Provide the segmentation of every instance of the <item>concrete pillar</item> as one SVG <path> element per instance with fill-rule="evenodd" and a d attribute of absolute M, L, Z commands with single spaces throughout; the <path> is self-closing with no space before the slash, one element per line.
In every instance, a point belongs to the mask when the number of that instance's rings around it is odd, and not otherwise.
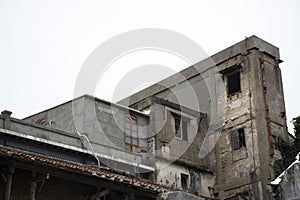
<path fill-rule="evenodd" d="M 3 125 L 4 129 L 10 129 L 10 123 L 11 125 L 10 116 L 12 113 L 13 112 L 6 110 L 5 110 L 1 112 L 1 114 L 4 119 L 4 124 Z"/>
<path fill-rule="evenodd" d="M 7 179 L 5 193 L 4 200 L 10 200 L 11 193 L 12 181 L 14 171 L 14 167 L 15 166 L 11 165 L 10 164 L 7 176 Z"/>

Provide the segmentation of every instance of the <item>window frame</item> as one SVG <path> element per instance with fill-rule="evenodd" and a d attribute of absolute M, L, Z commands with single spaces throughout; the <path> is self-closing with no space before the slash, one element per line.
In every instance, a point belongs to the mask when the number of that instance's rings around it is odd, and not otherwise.
<path fill-rule="evenodd" d="M 187 141 L 188 141 L 188 139 L 190 119 L 186 117 L 173 113 L 172 116 L 173 114 L 174 123 L 175 137 L 182 140 Z M 179 137 L 178 132 L 179 130 L 180 135 Z M 178 125 L 178 121 L 180 122 Z"/>
<path fill-rule="evenodd" d="M 226 74 L 226 77 L 227 81 L 226 79 L 227 88 L 226 86 L 227 91 L 227 95 L 228 97 L 233 96 L 237 94 L 242 92 L 241 77 L 241 73 L 239 68 L 237 69 L 236 69 Z M 238 86 L 238 90 L 235 90 L 231 92 L 230 93 L 230 88 L 234 87 L 232 85 L 233 83 L 229 83 L 231 79 L 229 78 L 232 77 L 236 74 L 238 74 L 238 80 L 239 84 Z M 233 80 L 231 81 L 233 82 Z M 231 89 L 232 90 L 234 89 Z"/>
<path fill-rule="evenodd" d="M 189 186 L 189 175 L 188 174 L 180 173 L 180 178 L 181 186 L 182 190 L 188 190 Z M 186 185 L 184 186 L 183 182 L 184 184 L 184 181 Z"/>
<path fill-rule="evenodd" d="M 273 148 L 276 150 L 278 150 L 278 140 L 279 140 L 277 135 L 272 134 L 272 140 Z"/>
<path fill-rule="evenodd" d="M 239 94 L 242 93 L 243 89 L 242 78 L 242 68 L 241 64 L 237 64 L 235 65 L 230 66 L 232 67 L 228 67 L 220 71 L 221 75 L 222 74 L 225 86 L 226 86 L 226 91 L 227 99 L 228 97 L 231 101 L 231 97 L 239 97 Z M 236 92 L 229 93 L 229 77 L 237 73 L 238 73 L 239 73 L 239 91 L 234 91 Z"/>
<path fill-rule="evenodd" d="M 246 148 L 246 140 L 244 128 L 240 128 L 236 130 L 231 132 L 230 137 L 231 135 L 231 146 L 234 151 L 237 150 L 244 148 L 242 147 Z"/>
<path fill-rule="evenodd" d="M 136 115 L 129 113 L 130 114 L 126 113 L 124 115 L 124 143 L 128 145 L 133 146 L 139 147 L 138 129 L 138 118 Z M 127 140 L 129 139 L 130 141 Z M 130 132 L 127 132 L 128 131 Z M 134 142 L 135 141 L 137 142 Z"/>

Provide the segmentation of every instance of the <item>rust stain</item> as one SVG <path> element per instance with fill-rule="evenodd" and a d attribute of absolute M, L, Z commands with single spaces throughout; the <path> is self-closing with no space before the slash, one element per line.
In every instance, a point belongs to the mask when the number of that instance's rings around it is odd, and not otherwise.
<path fill-rule="evenodd" d="M 263 60 L 261 60 L 261 64 L 262 78 L 262 83 L 264 95 L 264 100 L 266 111 L 266 120 L 267 124 L 268 138 L 270 147 L 270 151 L 271 155 L 274 155 L 275 151 L 272 139 L 272 133 L 271 124 L 269 108 L 266 98 L 267 88 L 266 79 L 265 70 L 265 66 Z"/>

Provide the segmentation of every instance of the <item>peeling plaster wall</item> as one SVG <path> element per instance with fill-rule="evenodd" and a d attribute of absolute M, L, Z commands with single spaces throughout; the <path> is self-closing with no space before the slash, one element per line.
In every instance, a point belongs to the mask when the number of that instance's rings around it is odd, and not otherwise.
<path fill-rule="evenodd" d="M 213 171 L 215 166 L 215 162 L 214 151 L 210 152 L 206 157 L 200 159 L 199 154 L 200 149 L 203 144 L 205 135 L 206 136 L 208 127 L 208 123 L 206 118 L 199 118 L 194 116 L 177 110 L 163 105 L 154 104 L 151 108 L 150 120 L 152 125 L 148 130 L 151 135 L 155 135 L 156 151 L 156 156 L 174 160 L 175 159 L 184 163 L 187 165 L 208 168 Z M 188 137 L 188 141 L 175 137 L 175 125 L 173 113 L 181 115 L 189 119 Z"/>
<path fill-rule="evenodd" d="M 224 126 L 216 147 L 218 147 L 202 160 L 195 159 L 200 165 L 204 162 L 206 167 L 212 164 L 211 169 L 216 169 L 217 177 L 216 191 L 219 191 L 221 199 L 239 194 L 241 198 L 248 195 L 252 198 L 267 198 L 265 190 L 268 182 L 273 176 L 272 164 L 281 154 L 277 151 L 271 156 L 270 133 L 287 138 L 285 112 L 280 71 L 277 62 L 274 58 L 255 49 L 248 50 L 248 55 L 238 55 L 228 60 L 217 65 L 218 71 L 224 71 L 234 66 L 240 66 L 241 92 L 228 98 L 227 91 L 226 73 L 222 75 L 223 82 L 217 82 L 214 86 L 217 91 L 218 107 L 222 109 L 222 102 L 225 102 L 225 121 Z M 210 113 L 215 112 L 209 98 L 206 98 L 204 85 L 210 82 L 208 77 L 198 75 L 190 79 L 189 83 L 195 91 L 198 98 L 201 99 L 200 109 L 207 112 L 207 121 L 205 127 L 212 126 L 215 120 Z M 163 148 L 161 142 L 169 141 L 175 134 L 170 133 L 174 126 L 172 118 L 168 113 L 168 109 L 161 108 L 161 112 L 164 117 L 165 129 L 163 128 L 156 137 L 156 144 L 157 149 Z M 189 84 L 180 83 L 170 90 L 164 90 L 154 95 L 175 103 L 182 103 L 178 100 L 181 96 L 185 96 L 184 87 Z M 232 150 L 230 133 L 237 130 L 242 127 L 244 130 L 246 146 L 236 150 Z M 188 152 L 187 150 L 182 157 L 191 158 L 197 157 L 192 152 L 199 151 L 199 144 L 203 143 L 205 132 L 203 129 L 199 136 L 195 138 L 196 146 L 191 145 Z M 169 145 L 164 155 L 172 154 L 176 154 L 177 150 L 185 147 L 184 141 L 181 143 L 176 143 L 176 150 Z M 261 60 L 269 61 L 265 65 L 265 78 L 262 74 Z M 142 105 L 138 102 L 132 106 L 134 107 L 144 106 L 148 104 L 144 100 Z M 264 96 L 263 83 L 264 78 L 266 83 L 266 93 Z M 224 90 L 220 91 L 222 84 L 226 84 Z M 185 101 L 183 105 L 188 107 L 189 103 Z M 158 117 L 159 113 L 158 111 L 152 119 Z M 185 164 L 191 164 L 186 160 L 182 159 Z M 267 113 L 266 103 L 270 109 Z M 214 116 L 221 117 L 220 112 Z M 270 123 L 267 121 L 269 115 Z M 215 157 L 211 155 L 214 151 Z M 200 127 L 204 127 L 203 123 Z M 216 161 L 212 161 L 213 157 Z"/>
<path fill-rule="evenodd" d="M 221 199 L 238 195 L 242 198 L 245 198 L 242 196 L 249 196 L 251 192 L 255 195 L 251 197 L 257 199 L 263 196 L 259 184 L 257 181 L 261 175 L 260 167 L 261 163 L 259 158 L 263 155 L 260 152 L 261 148 L 259 142 L 258 134 L 259 135 L 265 134 L 266 142 L 264 145 L 268 147 L 269 145 L 267 141 L 267 133 L 265 128 L 261 129 L 257 126 L 256 120 L 254 120 L 256 114 L 256 110 L 260 108 L 256 105 L 264 102 L 257 102 L 256 99 L 250 97 L 259 96 L 262 94 L 256 94 L 253 88 L 260 84 L 259 79 L 255 73 L 255 68 L 260 67 L 253 65 L 251 54 L 246 57 L 242 56 L 238 56 L 218 65 L 219 70 L 226 70 L 231 68 L 229 67 L 240 65 L 240 69 L 237 69 L 240 73 L 241 92 L 230 96 L 226 96 L 226 110 L 225 125 L 218 143 L 217 155 L 218 160 L 217 163 L 218 167 L 217 180 L 217 190 L 221 192 L 220 195 Z M 235 150 L 232 148 L 231 134 L 239 129 L 243 129 L 245 138 L 245 146 Z M 224 78 L 227 89 L 226 74 L 225 72 Z M 252 187 L 246 186 L 251 183 L 256 183 L 251 186 Z"/>
<path fill-rule="evenodd" d="M 256 199 L 263 199 L 267 198 L 266 192 L 266 185 L 268 181 L 275 177 L 272 167 L 274 160 L 280 158 L 280 152 L 276 150 L 274 155 L 271 154 L 272 143 L 269 138 L 271 134 L 287 139 L 285 111 L 284 104 L 280 70 L 274 59 L 258 51 L 251 50 L 246 58 L 242 56 L 230 60 L 226 63 L 219 65 L 219 69 L 225 69 L 229 66 L 233 66 L 239 63 L 243 63 L 240 71 L 241 79 L 241 88 L 242 92 L 235 97 L 227 98 L 226 109 L 226 117 L 224 130 L 219 140 L 219 148 L 220 160 L 218 169 L 218 188 L 225 191 L 224 196 L 229 197 L 235 194 L 239 194 L 240 198 L 244 194 L 250 195 Z M 246 143 L 246 147 L 237 150 L 233 150 L 231 142 L 230 133 L 240 128 L 244 128 Z M 251 183 L 255 183 L 247 187 L 236 189 L 230 189 L 242 185 L 246 185 Z M 269 62 L 261 62 L 266 59 Z M 266 87 L 266 91 L 264 95 L 264 87 Z M 262 181 L 257 182 L 260 178 Z"/>
<path fill-rule="evenodd" d="M 281 182 L 280 181 L 281 198 L 284 199 L 300 199 L 300 163 L 295 163 L 291 168 L 286 171 Z"/>
<path fill-rule="evenodd" d="M 220 109 L 217 114 L 213 116 L 210 113 L 215 111 L 211 105 L 210 99 L 205 94 L 205 85 L 211 81 L 207 76 L 194 76 L 189 82 L 203 105 L 198 106 L 208 113 L 206 122 L 201 122 L 199 135 L 180 159 L 186 164 L 191 164 L 190 160 L 201 165 L 207 166 L 211 169 L 217 169 L 217 191 L 224 191 L 220 198 L 228 197 L 238 192 L 245 193 L 249 191 L 249 186 L 242 189 L 241 185 L 246 185 L 252 182 L 257 182 L 258 178 L 262 175 L 260 167 L 261 160 L 258 158 L 262 156 L 260 149 L 268 152 L 268 144 L 266 124 L 258 125 L 256 120 L 254 120 L 255 115 L 261 116 L 260 124 L 267 118 L 263 117 L 264 111 L 264 107 L 262 99 L 262 93 L 258 95 L 258 98 L 251 98 L 251 95 L 256 95 L 255 92 L 260 92 L 261 83 L 256 73 L 260 73 L 260 68 L 259 64 L 246 62 L 247 58 L 239 55 L 217 66 L 218 71 L 225 70 L 231 67 L 243 63 L 243 67 L 240 69 L 241 87 L 242 92 L 234 96 L 227 97 L 226 84 L 226 77 L 223 76 L 224 81 L 211 86 L 217 90 L 218 105 L 219 109 L 223 107 L 222 102 L 225 102 L 225 116 L 221 116 Z M 212 126 L 217 120 L 213 118 L 219 118 L 224 117 L 225 122 L 223 130 L 218 141 L 217 151 L 213 150 L 204 159 L 199 159 L 199 151 L 205 135 L 208 132 L 202 128 Z M 161 114 L 163 115 L 165 126 L 156 136 L 156 148 L 164 151 L 166 148 L 162 148 L 163 143 L 171 141 L 174 137 L 174 124 L 172 117 L 167 108 L 161 108 Z M 177 101 L 182 97 L 186 95 L 184 88 L 187 84 L 182 83 L 172 89 L 173 93 L 169 90 L 165 90 L 155 95 L 169 101 L 189 107 L 190 103 Z M 246 147 L 233 151 L 231 145 L 231 140 L 230 133 L 236 130 L 243 127 L 246 140 Z M 185 141 L 178 141 L 175 139 L 173 143 L 175 148 L 172 147 L 172 143 L 167 146 L 167 151 L 161 154 L 167 156 L 169 151 L 170 158 L 183 150 L 186 145 Z M 251 191 L 255 192 L 257 196 L 262 196 L 262 189 L 259 182 Z M 155 116 L 159 116 L 159 112 L 154 111 Z M 258 136 L 259 135 L 265 139 L 261 140 Z M 255 72 L 254 68 L 259 68 Z M 219 89 L 223 87 L 223 92 Z M 251 60 L 254 57 L 252 53 Z M 255 90 L 251 89 L 255 86 Z M 135 106 L 139 106 L 138 102 Z M 186 170 L 190 167 L 187 166 Z M 216 153 L 216 156 L 212 155 Z"/>
<path fill-rule="evenodd" d="M 174 190 L 183 190 L 181 183 L 181 174 L 188 175 L 188 186 L 187 191 L 191 193 L 196 194 L 203 196 L 210 197 L 210 194 L 209 187 L 213 187 L 215 183 L 215 176 L 212 174 L 198 170 L 194 169 L 181 165 L 173 163 L 168 165 L 168 163 L 163 161 L 164 160 L 159 160 L 156 164 L 157 169 L 158 167 L 157 183 L 168 187 Z"/>

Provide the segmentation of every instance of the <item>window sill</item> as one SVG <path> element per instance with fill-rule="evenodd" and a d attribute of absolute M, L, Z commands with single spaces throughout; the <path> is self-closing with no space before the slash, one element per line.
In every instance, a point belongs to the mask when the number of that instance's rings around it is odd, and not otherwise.
<path fill-rule="evenodd" d="M 241 148 L 234 150 L 233 150 L 232 154 L 232 158 L 233 162 L 236 162 L 247 158 L 247 152 L 246 147 L 241 147 Z"/>
<path fill-rule="evenodd" d="M 230 101 L 240 98 L 242 96 L 242 92 L 240 91 L 241 92 L 237 92 L 233 94 L 227 96 L 227 100 Z"/>
<path fill-rule="evenodd" d="M 188 140 L 183 139 L 179 137 L 175 136 L 175 140 L 176 139 L 179 141 L 188 142 Z"/>

